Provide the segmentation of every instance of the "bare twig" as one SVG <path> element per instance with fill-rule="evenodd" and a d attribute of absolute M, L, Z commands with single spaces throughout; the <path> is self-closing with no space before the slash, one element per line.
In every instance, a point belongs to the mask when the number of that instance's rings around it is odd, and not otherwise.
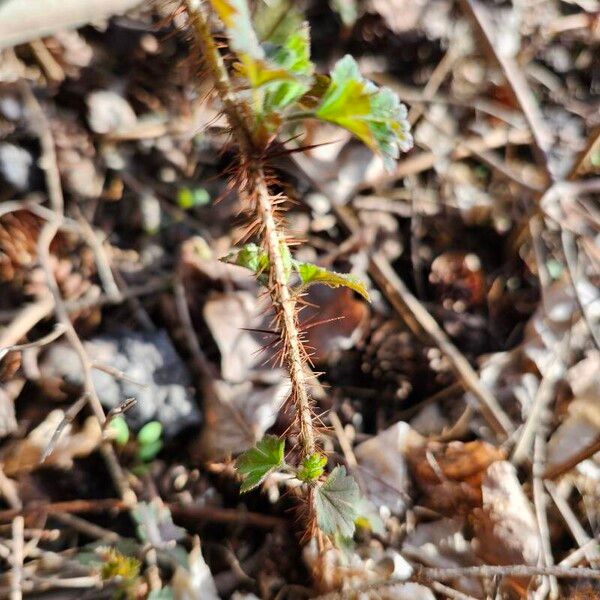
<path fill-rule="evenodd" d="M 63 431 L 67 426 L 72 424 L 76 417 L 88 401 L 88 394 L 86 393 L 79 398 L 65 413 L 63 418 L 53 433 L 49 442 L 41 456 L 39 461 L 42 465 L 53 451 Z"/>
<path fill-rule="evenodd" d="M 554 502 L 579 547 L 584 553 L 586 560 L 593 566 L 598 566 L 600 559 L 600 551 L 597 543 L 590 545 L 594 540 L 590 538 L 572 510 L 568 502 L 560 493 L 556 485 L 550 481 L 545 481 L 545 486 L 550 496 Z"/>
<path fill-rule="evenodd" d="M 0 346 L 0 359 L 9 352 L 18 351 L 36 347 L 40 347 L 49 344 L 57 339 L 65 333 L 65 327 L 61 324 L 57 324 L 53 331 L 35 341 L 21 344 L 16 344 L 4 347 Z"/>
<path fill-rule="evenodd" d="M 533 483 L 533 499 L 540 540 L 541 556 L 545 567 L 549 567 L 554 565 L 554 560 L 552 552 L 546 507 L 547 499 L 542 478 L 545 464 L 546 450 L 545 445 L 546 425 L 538 428 L 535 439 L 534 446 L 534 457 L 532 473 Z M 549 575 L 544 577 L 544 581 L 535 594 L 536 599 L 543 600 L 546 596 L 546 587 L 549 587 L 550 598 L 556 600 L 559 596 L 558 582 L 555 576 Z"/>
<path fill-rule="evenodd" d="M 40 321 L 52 314 L 54 306 L 54 301 L 51 295 L 47 294 L 36 301 L 28 304 L 18 311 L 11 323 L 0 332 L 0 348 L 4 348 L 13 346 L 35 326 Z"/>
<path fill-rule="evenodd" d="M 64 211 L 64 200 L 57 161 L 54 139 L 50 125 L 43 110 L 34 94 L 26 84 L 22 86 L 26 105 L 30 112 L 32 121 L 37 134 L 39 136 L 42 153 L 39 163 L 45 175 L 46 186 L 51 208 L 57 216 L 62 216 Z"/>
<path fill-rule="evenodd" d="M 24 554 L 24 520 L 22 516 L 18 516 L 13 520 L 12 527 L 12 535 L 11 578 L 11 589 L 10 600 L 22 600 L 22 582 Z"/>

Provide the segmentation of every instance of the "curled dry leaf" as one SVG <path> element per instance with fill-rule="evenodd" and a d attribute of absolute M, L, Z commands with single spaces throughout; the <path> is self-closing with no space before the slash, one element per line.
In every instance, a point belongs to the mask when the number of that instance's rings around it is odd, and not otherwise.
<path fill-rule="evenodd" d="M 40 467 L 40 460 L 58 426 L 62 422 L 65 413 L 61 410 L 53 410 L 43 422 L 30 432 L 27 438 L 13 442 L 3 450 L 1 458 L 4 472 L 8 476 L 29 472 Z M 70 469 L 73 465 L 73 459 L 86 456 L 95 450 L 102 440 L 102 430 L 96 418 L 90 416 L 79 431 L 73 432 L 71 425 L 66 426 L 55 445 L 53 450 L 43 463 L 44 467 L 52 466 L 63 469 Z"/>
<path fill-rule="evenodd" d="M 446 444 L 435 442 L 429 442 L 425 445 L 411 448 L 407 454 L 407 458 L 413 478 L 424 495 L 425 504 L 442 513 L 451 515 L 468 513 L 472 508 L 481 505 L 481 485 L 482 479 L 489 465 L 505 458 L 504 452 L 483 441 L 474 441 L 469 443 L 453 442 Z"/>
<path fill-rule="evenodd" d="M 482 507 L 474 512 L 474 526 L 476 537 L 476 551 L 483 560 L 491 564 L 536 564 L 540 549 L 539 536 L 536 520 L 530 502 L 524 493 L 518 478 L 515 467 L 506 461 L 498 461 L 488 467 L 481 485 L 482 499 Z"/>

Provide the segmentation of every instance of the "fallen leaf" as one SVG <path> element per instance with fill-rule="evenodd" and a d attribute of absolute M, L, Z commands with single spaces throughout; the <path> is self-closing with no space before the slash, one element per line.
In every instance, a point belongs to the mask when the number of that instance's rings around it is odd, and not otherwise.
<path fill-rule="evenodd" d="M 54 467 L 67 470 L 73 467 L 73 459 L 87 456 L 96 449 L 102 440 L 102 431 L 97 419 L 93 417 L 88 417 L 79 431 L 74 432 L 71 425 L 67 425 L 62 432 L 53 449 L 42 465 L 40 460 L 58 426 L 62 422 L 65 413 L 61 410 L 55 410 L 50 412 L 44 421 L 29 433 L 26 438 L 16 441 L 4 448 L 1 457 L 4 472 L 8 476 L 29 472 L 41 467 Z"/>
<path fill-rule="evenodd" d="M 473 512 L 476 541 L 476 553 L 488 564 L 536 564 L 540 549 L 538 526 L 531 505 L 523 490 L 514 466 L 506 461 L 498 461 L 489 466 L 483 478 L 481 487 L 482 499 L 482 508 Z"/>
<path fill-rule="evenodd" d="M 241 453 L 254 445 L 275 422 L 278 413 L 290 390 L 289 381 L 283 379 L 271 385 L 255 385 L 248 381 L 236 385 L 217 379 L 204 392 L 204 411 L 205 423 L 198 443 L 197 452 L 201 460 L 218 460 Z"/>
<path fill-rule="evenodd" d="M 386 510 L 390 513 L 402 516 L 410 501 L 411 482 L 406 461 L 406 454 L 409 448 L 423 444 L 423 438 L 417 433 L 411 429 L 407 423 L 399 422 L 370 439 L 358 445 L 355 449 L 355 455 L 359 466 L 358 475 L 360 480 L 364 485 L 364 491 L 375 505 Z"/>
<path fill-rule="evenodd" d="M 506 457 L 503 451 L 483 441 L 476 441 L 465 443 L 455 441 L 445 444 L 438 442 L 429 442 L 425 445 L 411 448 L 406 455 L 413 479 L 424 494 L 423 502 L 428 506 L 444 514 L 456 515 L 470 512 L 472 508 L 481 505 L 481 481 L 489 465 Z"/>
<path fill-rule="evenodd" d="M 264 378 L 272 383 L 282 377 L 282 371 L 265 364 L 273 353 L 269 351 L 263 351 L 266 345 L 278 339 L 277 335 L 250 330 L 270 330 L 270 319 L 265 313 L 266 305 L 254 294 L 243 291 L 233 292 L 212 294 L 205 304 L 203 312 L 204 319 L 218 347 L 221 357 L 221 375 L 224 380 L 235 383 Z"/>

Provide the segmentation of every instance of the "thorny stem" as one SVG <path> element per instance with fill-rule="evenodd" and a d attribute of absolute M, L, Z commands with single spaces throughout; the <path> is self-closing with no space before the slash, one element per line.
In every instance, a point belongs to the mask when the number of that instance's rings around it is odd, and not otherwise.
<path fill-rule="evenodd" d="M 184 0 L 197 42 L 200 46 L 205 62 L 214 78 L 215 86 L 238 144 L 243 163 L 248 165 L 246 187 L 243 191 L 247 198 L 253 200 L 263 235 L 263 240 L 270 260 L 269 292 L 276 312 L 278 325 L 283 344 L 283 357 L 288 369 L 292 388 L 291 394 L 297 413 L 301 454 L 303 458 L 315 452 L 314 427 L 310 403 L 308 377 L 304 366 L 306 354 L 303 348 L 298 327 L 296 301 L 288 285 L 288 278 L 281 250 L 285 245 L 285 235 L 277 221 L 274 206 L 265 175 L 261 149 L 257 148 L 244 109 L 237 101 L 226 66 L 215 42 L 210 26 L 207 12 L 198 0 Z"/>

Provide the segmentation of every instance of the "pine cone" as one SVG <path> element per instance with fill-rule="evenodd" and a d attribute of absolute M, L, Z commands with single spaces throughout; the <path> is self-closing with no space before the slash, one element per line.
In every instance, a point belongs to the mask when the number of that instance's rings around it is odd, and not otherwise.
<path fill-rule="evenodd" d="M 415 392 L 419 395 L 430 395 L 450 379 L 449 370 L 441 361 L 437 360 L 432 348 L 424 345 L 401 321 L 393 320 L 379 321 L 375 320 L 372 333 L 365 345 L 361 369 L 373 378 L 373 387 L 392 399 L 404 401 Z"/>
<path fill-rule="evenodd" d="M 36 298 L 47 291 L 45 275 L 37 260 L 37 243 L 43 223 L 42 219 L 25 210 L 5 214 L 0 220 L 0 284 L 7 285 L 7 292 L 3 297 L 13 306 L 27 298 Z M 92 252 L 87 247 L 78 245 L 70 236 L 59 233 L 51 243 L 51 263 L 59 288 L 64 299 L 70 301 L 75 301 L 89 294 L 100 293 L 98 286 L 93 282 L 96 270 Z M 84 310 L 72 315 L 79 325 L 83 325 L 88 329 L 95 327 L 99 321 L 100 311 L 94 308 Z"/>
<path fill-rule="evenodd" d="M 34 266 L 37 259 L 37 241 L 41 227 L 41 220 L 26 210 L 5 214 L 0 220 L 0 283 L 13 283 L 20 287 L 24 284 L 27 272 Z"/>

